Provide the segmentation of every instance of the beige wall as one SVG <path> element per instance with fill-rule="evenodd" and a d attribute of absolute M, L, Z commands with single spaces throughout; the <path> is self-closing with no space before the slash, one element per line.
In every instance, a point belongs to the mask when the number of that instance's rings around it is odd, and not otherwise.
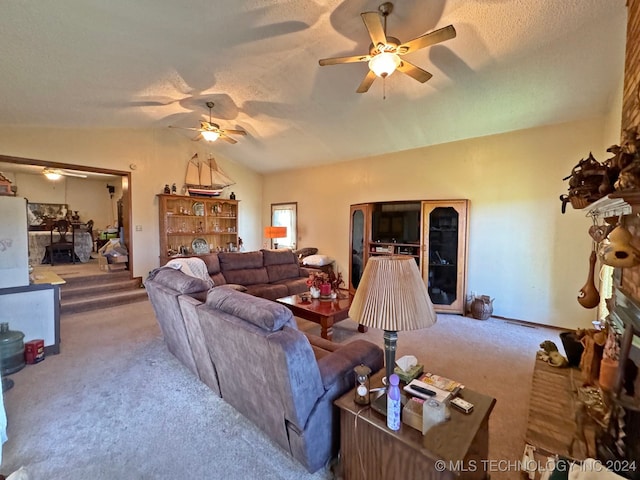
<path fill-rule="evenodd" d="M 236 182 L 232 189 L 240 201 L 239 231 L 247 251 L 262 247 L 262 227 L 269 224 L 271 203 L 298 202 L 298 247 L 313 246 L 336 258 L 338 268 L 346 273 L 348 256 L 349 206 L 354 203 L 388 200 L 468 198 L 471 202 L 468 290 L 495 297 L 494 313 L 501 316 L 566 327 L 586 326 L 594 317 L 595 311 L 581 309 L 576 300 L 577 292 L 585 282 L 591 245 L 587 233 L 589 222 L 583 212 L 568 208 L 567 214 L 561 216 L 559 195 L 566 192 L 567 184 L 561 180 L 591 150 L 599 161 L 608 158 L 605 148 L 619 141 L 618 116 L 614 110 L 597 119 L 491 136 L 314 168 L 283 172 L 262 176 L 219 154 L 211 147 L 185 139 L 165 130 L 106 130 L 38 129 L 37 139 L 29 129 L 0 127 L 1 154 L 126 171 L 133 165 L 132 179 L 134 274 L 143 277 L 158 264 L 158 225 L 156 196 L 166 183 L 183 184 L 186 161 L 197 151 L 205 159 L 210 147 L 220 165 Z"/>
<path fill-rule="evenodd" d="M 102 229 L 109 225 L 113 225 L 117 214 L 116 201 L 122 194 L 122 189 L 119 181 L 110 181 L 64 177 L 55 181 L 48 180 L 45 176 L 18 172 L 12 173 L 2 172 L 8 177 L 18 189 L 18 195 L 26 198 L 32 203 L 54 203 L 67 204 L 71 214 L 77 211 L 82 221 L 94 220 L 94 230 Z M 116 190 L 112 200 L 107 189 L 107 184 L 115 186 Z"/>
<path fill-rule="evenodd" d="M 186 165 L 191 156 L 196 152 L 204 159 L 212 152 L 221 167 L 237 184 L 224 191 L 227 196 L 232 189 L 240 201 L 239 232 L 244 241 L 247 250 L 259 248 L 263 239 L 260 232 L 261 222 L 262 176 L 217 153 L 215 147 L 180 136 L 170 129 L 150 130 L 115 129 L 111 130 L 53 129 L 39 128 L 36 132 L 26 128 L 0 127 L 0 154 L 57 162 L 74 165 L 91 166 L 131 172 L 132 216 L 133 275 L 145 277 L 150 270 L 158 266 L 159 259 L 158 220 L 158 205 L 156 194 L 161 193 L 165 183 L 183 185 Z M 142 231 L 136 231 L 136 226 L 140 227 Z"/>
<path fill-rule="evenodd" d="M 589 326 L 596 311 L 582 309 L 576 301 L 577 293 L 586 281 L 591 242 L 587 232 L 590 222 L 583 211 L 576 211 L 569 206 L 566 215 L 561 215 L 559 195 L 567 192 L 567 183 L 562 180 L 579 160 L 592 151 L 599 161 L 609 157 L 605 149 L 618 140 L 617 132 L 609 123 L 620 115 L 609 115 L 600 119 L 539 128 L 479 138 L 315 168 L 271 174 L 265 177 L 263 216 L 268 223 L 270 203 L 298 201 L 298 247 L 313 246 L 337 260 L 338 269 L 346 274 L 348 269 L 349 205 L 357 203 L 391 200 L 468 198 L 471 202 L 469 243 L 468 290 L 494 297 L 494 314 L 510 318 L 565 327 Z"/>

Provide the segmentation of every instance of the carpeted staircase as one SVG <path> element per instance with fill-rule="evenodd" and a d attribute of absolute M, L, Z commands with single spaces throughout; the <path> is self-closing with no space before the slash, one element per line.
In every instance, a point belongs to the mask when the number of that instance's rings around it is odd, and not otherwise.
<path fill-rule="evenodd" d="M 69 277 L 62 275 L 66 282 L 61 288 L 61 314 L 68 314 L 89 311 L 147 300 L 146 290 L 142 286 L 141 277 L 130 279 L 128 270 L 110 272 L 108 274 L 100 273 Z"/>

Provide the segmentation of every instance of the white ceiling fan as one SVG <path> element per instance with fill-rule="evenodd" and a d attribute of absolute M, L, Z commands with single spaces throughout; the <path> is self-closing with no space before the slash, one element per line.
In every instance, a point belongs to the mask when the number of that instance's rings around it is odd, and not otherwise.
<path fill-rule="evenodd" d="M 211 111 L 214 105 L 214 102 L 209 101 L 205 104 L 209 110 L 209 121 L 201 120 L 200 124 L 200 128 L 189 128 L 185 127 L 169 126 L 171 128 L 178 128 L 186 130 L 190 130 L 200 132 L 192 140 L 197 141 L 203 138 L 207 141 L 212 142 L 220 139 L 229 143 L 234 144 L 238 141 L 228 135 L 240 135 L 245 136 L 246 134 L 245 130 L 227 129 L 223 129 L 216 123 L 212 122 L 211 117 Z"/>
<path fill-rule="evenodd" d="M 426 83 L 433 75 L 401 57 L 416 51 L 456 37 L 456 29 L 450 25 L 425 34 L 403 43 L 396 37 L 388 36 L 386 31 L 387 17 L 393 10 L 393 4 L 388 1 L 379 6 L 378 11 L 362 12 L 361 16 L 372 42 L 368 54 L 343 57 L 328 58 L 319 60 L 319 65 L 323 66 L 359 62 L 368 62 L 369 70 L 358 88 L 356 93 L 363 93 L 367 92 L 377 76 L 384 79 L 396 70 L 422 83 Z"/>
<path fill-rule="evenodd" d="M 49 180 L 58 180 L 64 176 L 74 177 L 81 178 L 87 178 L 87 175 L 73 172 L 68 170 L 55 168 L 45 167 L 42 172 Z"/>

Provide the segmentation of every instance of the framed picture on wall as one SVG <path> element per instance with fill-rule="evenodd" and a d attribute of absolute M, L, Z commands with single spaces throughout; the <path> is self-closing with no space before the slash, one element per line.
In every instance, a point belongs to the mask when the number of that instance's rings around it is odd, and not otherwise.
<path fill-rule="evenodd" d="M 57 220 L 66 218 L 68 210 L 68 204 L 28 203 L 28 218 L 29 228 L 32 230 L 37 229 L 41 229 L 46 226 L 46 219 L 52 219 Z"/>

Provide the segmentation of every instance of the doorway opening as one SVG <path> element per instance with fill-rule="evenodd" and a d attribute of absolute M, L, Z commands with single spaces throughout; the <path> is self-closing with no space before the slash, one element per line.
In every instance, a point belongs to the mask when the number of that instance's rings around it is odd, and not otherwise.
<path fill-rule="evenodd" d="M 131 200 L 131 176 L 130 172 L 97 167 L 69 164 L 36 159 L 10 156 L 0 154 L 0 172 L 7 172 L 13 174 L 27 174 L 38 175 L 43 174 L 45 169 L 52 170 L 60 170 L 70 178 L 77 177 L 82 177 L 95 180 L 99 179 L 106 182 L 106 191 L 95 194 L 108 195 L 111 201 L 111 211 L 108 216 L 111 225 L 117 225 L 119 235 L 129 250 L 129 265 L 133 264 L 133 251 L 131 227 L 132 223 Z M 17 185 L 16 195 L 26 197 L 20 191 L 20 185 Z M 120 198 L 114 199 L 116 191 L 122 192 Z M 132 277 L 132 268 L 130 267 L 128 276 Z M 82 181 L 82 178 L 75 178 L 74 181 Z M 51 202 L 55 203 L 67 203 L 65 202 Z M 42 201 L 47 199 L 37 199 Z"/>

